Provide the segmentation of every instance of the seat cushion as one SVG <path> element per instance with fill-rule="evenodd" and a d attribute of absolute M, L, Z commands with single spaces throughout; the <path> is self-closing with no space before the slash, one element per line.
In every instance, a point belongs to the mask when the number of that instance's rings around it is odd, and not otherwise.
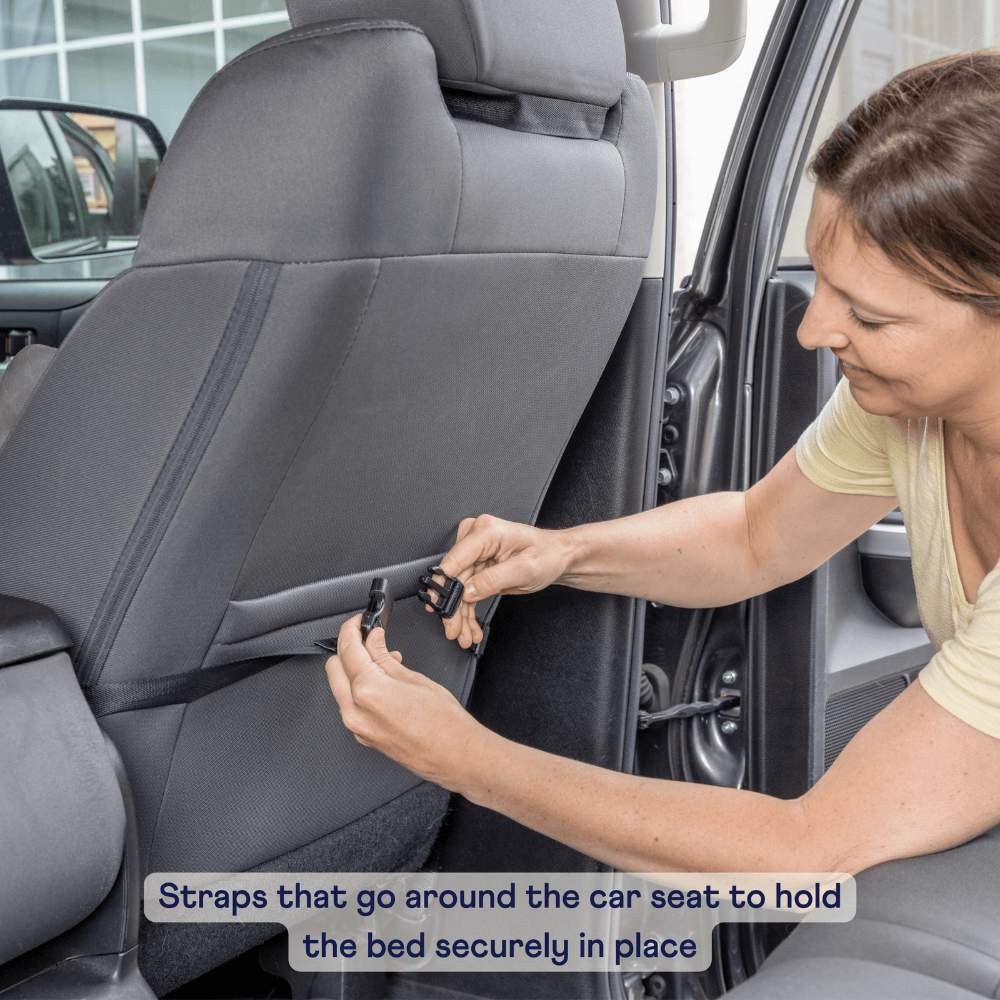
<path fill-rule="evenodd" d="M 847 924 L 804 924 L 779 946 L 752 980 L 732 994 L 740 1000 L 786 996 L 849 997 L 998 996 L 1000 981 L 1000 827 L 952 850 L 881 865 L 857 876 L 858 906 L 856 919 Z M 801 985 L 798 993 L 779 992 L 792 982 Z M 857 993 L 847 992 L 855 981 L 866 987 Z"/>
<path fill-rule="evenodd" d="M 876 962 L 842 958 L 813 958 L 792 960 L 765 967 L 748 982 L 725 995 L 736 1000 L 876 1000 L 971 1000 L 980 995 L 928 976 Z"/>

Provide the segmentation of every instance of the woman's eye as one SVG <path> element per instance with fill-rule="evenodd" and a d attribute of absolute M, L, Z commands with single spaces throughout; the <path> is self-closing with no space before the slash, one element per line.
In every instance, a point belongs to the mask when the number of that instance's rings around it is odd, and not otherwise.
<path fill-rule="evenodd" d="M 860 327 L 867 330 L 873 330 L 878 329 L 885 325 L 884 323 L 867 320 L 863 319 L 855 312 L 853 308 L 849 308 L 848 311 L 850 317 L 855 324 Z"/>

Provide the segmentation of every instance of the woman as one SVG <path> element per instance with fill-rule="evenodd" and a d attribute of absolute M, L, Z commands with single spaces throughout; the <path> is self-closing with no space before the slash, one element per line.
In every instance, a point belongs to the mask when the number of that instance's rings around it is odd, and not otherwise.
<path fill-rule="evenodd" d="M 444 631 L 466 648 L 478 639 L 474 603 L 497 593 L 525 594 L 554 583 L 688 607 L 730 605 L 797 579 L 819 566 L 899 503 L 905 517 L 923 622 L 938 651 L 914 684 L 859 732 L 818 784 L 796 800 L 781 800 L 749 791 L 635 777 L 560 758 L 507 741 L 476 723 L 449 693 L 387 652 L 379 630 L 362 646 L 357 618 L 347 623 L 326 670 L 345 723 L 360 739 L 428 779 L 621 870 L 860 871 L 877 863 L 955 846 L 1000 822 L 1000 382 L 1000 51 L 950 57 L 903 73 L 853 111 L 822 146 L 811 166 L 817 185 L 806 238 L 816 273 L 816 293 L 797 334 L 803 348 L 833 350 L 844 376 L 822 413 L 767 476 L 746 492 L 702 496 L 615 521 L 551 532 L 483 516 L 465 521 L 442 567 L 466 581 L 465 605 Z"/>

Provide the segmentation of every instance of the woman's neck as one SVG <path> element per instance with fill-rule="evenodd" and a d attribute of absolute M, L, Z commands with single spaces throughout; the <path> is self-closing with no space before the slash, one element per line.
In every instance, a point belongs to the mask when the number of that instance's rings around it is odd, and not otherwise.
<path fill-rule="evenodd" d="M 1000 386 L 976 395 L 969 395 L 964 403 L 952 414 L 944 416 L 944 421 L 953 437 L 958 438 L 967 449 L 984 461 L 1000 461 Z"/>

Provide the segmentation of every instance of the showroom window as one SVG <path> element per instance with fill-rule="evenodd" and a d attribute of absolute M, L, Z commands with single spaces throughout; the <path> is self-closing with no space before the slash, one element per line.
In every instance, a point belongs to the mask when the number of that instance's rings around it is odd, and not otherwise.
<path fill-rule="evenodd" d="M 818 122 L 809 159 L 819 144 L 858 103 L 902 70 L 948 54 L 994 46 L 1000 43 L 1000 0 L 863 0 L 848 37 Z M 782 260 L 789 263 L 801 262 L 806 257 L 805 230 L 811 204 L 813 185 L 807 175 L 800 182 L 783 245 Z"/>
<path fill-rule="evenodd" d="M 0 95 L 71 100 L 134 111 L 150 116 L 169 141 L 192 99 L 211 74 L 235 56 L 260 41 L 289 27 L 283 0 L 0 0 Z"/>

